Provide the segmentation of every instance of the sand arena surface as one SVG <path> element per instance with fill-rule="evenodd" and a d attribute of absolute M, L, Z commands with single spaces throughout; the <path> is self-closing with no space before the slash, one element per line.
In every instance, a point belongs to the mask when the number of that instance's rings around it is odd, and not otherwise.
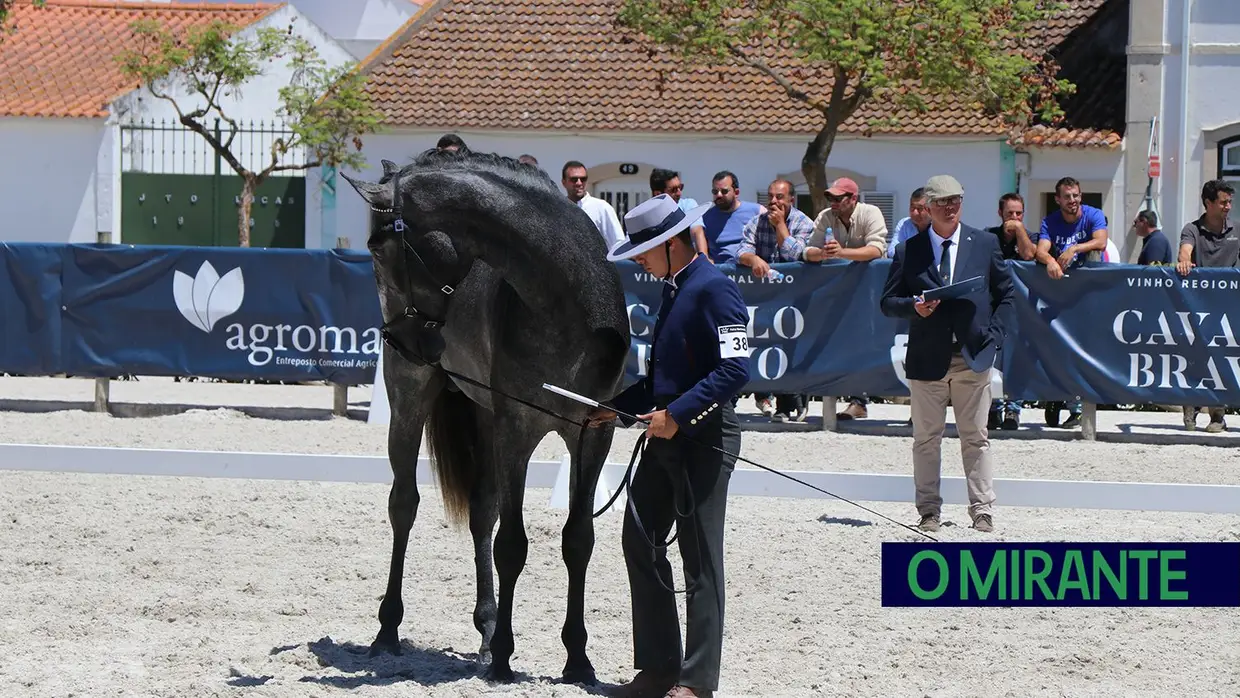
<path fill-rule="evenodd" d="M 0 472 L 0 650 L 0 696 L 577 696 L 589 691 L 555 683 L 565 657 L 559 637 L 567 581 L 558 546 L 564 512 L 547 508 L 550 489 L 528 489 L 525 507 L 530 556 L 517 588 L 515 668 L 519 683 L 493 686 L 481 680 L 471 659 L 479 640 L 472 624 L 474 577 L 469 532 L 445 527 L 437 491 L 425 487 L 406 568 L 405 656 L 370 660 L 362 650 L 374 637 L 390 547 L 385 485 Z M 1082 695 L 1240 695 L 1240 609 L 890 609 L 879 605 L 879 552 L 882 541 L 912 539 L 911 533 L 841 502 L 734 497 L 729 500 L 727 620 L 721 695 L 827 696 Z M 142 447 L 383 454 L 385 429 L 342 419 L 299 421 L 255 419 L 227 410 L 203 410 L 169 417 L 123 419 L 71 411 L 31 414 L 0 412 L 7 441 Z M 1001 476 L 1239 483 L 1234 448 L 995 440 Z M 963 507 L 946 507 L 943 539 L 1240 541 L 1240 516 L 1004 508 L 1001 490 L 994 535 L 971 532 Z M 586 595 L 589 650 L 601 681 L 616 684 L 632 676 L 629 602 L 620 547 L 620 517 L 612 511 L 596 520 L 597 541 Z M 745 456 L 793 469 L 907 472 L 909 438 L 830 434 L 747 434 Z M 911 504 L 865 504 L 905 523 L 915 519 Z M 945 474 L 959 473 L 958 441 L 944 441 Z M 618 436 L 611 460 L 626 459 L 634 433 Z M 553 436 L 534 457 L 556 458 L 565 446 Z M 218 386 L 240 393 L 282 386 Z M 330 391 L 312 398 L 330 405 Z"/>

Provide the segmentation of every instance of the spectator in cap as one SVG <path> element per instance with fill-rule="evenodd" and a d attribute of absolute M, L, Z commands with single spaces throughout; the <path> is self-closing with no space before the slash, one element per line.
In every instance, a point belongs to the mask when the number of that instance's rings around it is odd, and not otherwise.
<path fill-rule="evenodd" d="M 952 403 L 960 442 L 973 529 L 984 532 L 993 531 L 993 459 L 988 438 L 987 419 L 992 396 L 990 374 L 1007 329 L 1012 323 L 1013 283 L 996 235 L 961 223 L 960 216 L 964 192 L 959 182 L 948 174 L 931 177 L 925 187 L 931 215 L 930 231 L 898 244 L 880 302 L 881 313 L 910 321 L 905 369 L 910 386 L 913 426 L 913 470 L 920 529 L 933 532 L 940 527 L 942 499 L 940 495 L 941 445 L 948 403 Z M 979 276 L 982 281 L 952 297 L 926 300 L 924 294 L 932 288 L 946 286 Z"/>
<path fill-rule="evenodd" d="M 860 189 L 854 180 L 844 177 L 835 180 L 826 191 L 829 207 L 820 212 L 814 221 L 814 230 L 802 255 L 803 261 L 820 262 L 827 258 L 858 262 L 866 262 L 884 257 L 886 251 L 888 231 L 884 216 L 877 206 L 860 201 Z M 838 420 L 862 419 L 868 417 L 867 400 L 862 396 L 850 396 L 848 407 L 836 415 Z"/>

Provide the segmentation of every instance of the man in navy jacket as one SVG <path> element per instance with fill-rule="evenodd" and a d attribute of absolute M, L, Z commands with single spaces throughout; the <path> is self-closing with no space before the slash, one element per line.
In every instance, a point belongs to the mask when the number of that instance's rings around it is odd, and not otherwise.
<path fill-rule="evenodd" d="M 614 261 L 631 257 L 665 284 L 651 343 L 651 358 L 646 377 L 614 398 L 613 407 L 649 421 L 647 443 L 628 494 L 636 514 L 626 512 L 622 541 L 631 590 L 635 666 L 640 672 L 619 694 L 625 696 L 666 695 L 682 698 L 709 696 L 718 688 L 723 634 L 724 586 L 723 545 L 727 490 L 742 438 L 732 399 L 749 382 L 748 312 L 738 287 L 704 256 L 696 253 L 688 229 L 711 204 L 686 213 L 665 193 L 645 201 L 625 215 L 626 238 L 613 247 L 607 258 Z M 672 575 L 663 545 L 676 522 L 686 587 L 687 628 L 683 654 Z M 603 406 L 590 412 L 591 425 L 614 421 L 617 413 Z"/>
<path fill-rule="evenodd" d="M 988 440 L 987 421 L 991 399 L 990 372 L 1007 329 L 1011 326 L 1013 286 L 1007 261 L 1003 258 L 997 237 L 959 221 L 964 188 L 950 175 L 936 175 L 928 180 L 925 192 L 930 205 L 931 227 L 897 246 L 880 303 L 884 315 L 910 320 L 905 370 L 910 386 L 914 435 L 913 458 L 916 501 L 921 530 L 934 531 L 940 526 L 942 499 L 940 495 L 941 441 L 945 426 L 947 404 L 950 398 L 960 439 L 973 528 L 986 532 L 993 531 L 993 461 Z M 926 301 L 922 294 L 927 290 L 974 278 L 982 277 L 979 287 L 959 297 Z"/>

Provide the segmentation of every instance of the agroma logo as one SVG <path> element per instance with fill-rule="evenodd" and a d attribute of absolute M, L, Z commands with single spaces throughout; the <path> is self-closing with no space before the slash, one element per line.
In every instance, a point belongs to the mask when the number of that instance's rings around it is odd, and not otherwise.
<path fill-rule="evenodd" d="M 264 366 L 274 361 L 279 365 L 332 366 L 346 368 L 356 367 L 364 361 L 374 363 L 380 350 L 381 340 L 378 328 L 368 328 L 360 332 L 353 327 L 317 326 L 280 324 L 276 325 L 231 323 L 225 327 L 227 350 L 248 352 L 247 361 L 254 366 Z M 179 270 L 174 272 L 173 293 L 175 304 L 184 318 L 203 332 L 210 334 L 218 322 L 238 311 L 244 301 L 245 287 L 242 271 L 238 266 L 220 277 L 209 261 L 204 261 L 193 278 Z M 277 356 L 278 352 L 291 351 L 310 356 Z M 348 355 L 360 355 L 365 357 L 361 361 Z"/>

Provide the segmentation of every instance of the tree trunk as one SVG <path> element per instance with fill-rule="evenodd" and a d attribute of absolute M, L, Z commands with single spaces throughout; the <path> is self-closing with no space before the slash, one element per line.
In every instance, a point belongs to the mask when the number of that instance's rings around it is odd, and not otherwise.
<path fill-rule="evenodd" d="M 826 164 L 833 148 L 837 127 L 828 121 L 808 145 L 802 159 L 801 170 L 805 178 L 812 199 L 813 209 L 812 213 L 808 212 L 811 218 L 815 218 L 823 210 L 827 207 L 825 191 L 829 183 L 826 174 Z"/>
<path fill-rule="evenodd" d="M 239 247 L 250 247 L 251 228 L 250 223 L 252 205 L 257 184 L 257 178 L 252 175 L 244 175 L 243 180 L 243 186 L 239 209 Z"/>

